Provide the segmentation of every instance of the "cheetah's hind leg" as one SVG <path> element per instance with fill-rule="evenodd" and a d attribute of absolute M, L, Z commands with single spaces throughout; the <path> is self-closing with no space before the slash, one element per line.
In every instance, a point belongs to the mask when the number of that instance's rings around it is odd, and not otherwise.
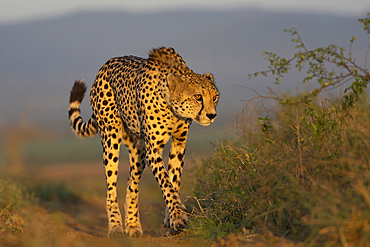
<path fill-rule="evenodd" d="M 125 209 L 125 230 L 126 236 L 131 237 L 141 237 L 143 233 L 140 220 L 139 211 L 138 201 L 139 193 L 139 182 L 145 167 L 144 156 L 144 146 L 143 142 L 139 139 L 135 138 L 125 138 L 125 132 L 123 135 L 123 142 L 129 151 L 130 161 L 130 170 L 126 193 L 126 198 L 124 207 Z"/>

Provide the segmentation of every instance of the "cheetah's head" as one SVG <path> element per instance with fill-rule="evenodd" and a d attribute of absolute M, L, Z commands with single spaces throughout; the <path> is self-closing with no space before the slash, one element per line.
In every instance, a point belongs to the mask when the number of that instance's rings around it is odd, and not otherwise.
<path fill-rule="evenodd" d="M 184 118 L 190 118 L 202 125 L 206 126 L 214 122 L 217 115 L 216 108 L 219 97 L 219 93 L 214 82 L 213 75 L 210 73 L 206 73 L 202 75 L 193 73 L 177 76 L 171 73 L 167 75 L 167 80 L 170 97 L 166 97 L 170 104 L 173 112 L 177 115 Z"/>

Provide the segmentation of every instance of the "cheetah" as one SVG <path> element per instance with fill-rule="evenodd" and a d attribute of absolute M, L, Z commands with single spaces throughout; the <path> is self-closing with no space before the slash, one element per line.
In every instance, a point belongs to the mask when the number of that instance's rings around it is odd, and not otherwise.
<path fill-rule="evenodd" d="M 150 52 L 147 59 L 134 56 L 115 57 L 107 61 L 100 69 L 90 91 L 90 102 L 93 112 L 91 118 L 86 122 L 82 119 L 79 107 L 86 91 L 85 81 L 81 80 L 76 80 L 71 91 L 68 113 L 71 128 L 78 137 L 92 137 L 98 132 L 100 136 L 103 149 L 103 163 L 105 168 L 106 184 L 106 210 L 108 218 L 108 237 L 140 237 L 143 233 L 139 216 L 138 201 L 139 189 L 138 185 L 145 166 L 149 166 L 161 190 L 166 206 L 165 227 L 171 228 L 175 231 L 179 231 L 186 227 L 188 220 L 186 209 L 180 199 L 180 180 L 184 164 L 185 147 L 190 126 L 193 120 L 202 125 L 207 126 L 216 120 L 216 108 L 219 98 L 219 94 L 212 73 L 198 74 L 189 69 L 180 55 L 172 48 L 161 47 Z M 117 199 L 117 182 L 120 146 L 122 142 L 127 147 L 129 154 L 130 168 L 124 207 L 124 221 L 123 223 Z M 162 159 L 162 151 L 171 137 L 172 140 L 167 170 Z"/>

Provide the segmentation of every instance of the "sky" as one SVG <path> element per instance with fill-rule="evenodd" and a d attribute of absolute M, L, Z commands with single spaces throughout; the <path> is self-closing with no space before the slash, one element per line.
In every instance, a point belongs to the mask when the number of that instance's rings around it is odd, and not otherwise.
<path fill-rule="evenodd" d="M 219 11 L 252 7 L 256 7 L 263 10 L 284 11 L 318 12 L 338 15 L 353 16 L 359 17 L 370 11 L 370 0 L 0 0 L 0 24 L 14 23 L 40 19 L 53 18 L 81 11 L 118 10 L 133 12 L 140 12 L 180 10 L 180 9 L 217 10 Z"/>

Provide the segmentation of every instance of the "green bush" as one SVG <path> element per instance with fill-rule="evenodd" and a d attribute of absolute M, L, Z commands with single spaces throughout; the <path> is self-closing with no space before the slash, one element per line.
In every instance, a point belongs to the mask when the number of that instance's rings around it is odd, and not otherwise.
<path fill-rule="evenodd" d="M 34 192 L 35 196 L 42 202 L 48 202 L 56 204 L 62 203 L 65 204 L 75 204 L 81 202 L 82 200 L 79 195 L 64 182 L 45 182 L 47 181 L 40 182 L 35 183 L 30 183 L 29 190 Z"/>
<path fill-rule="evenodd" d="M 284 106 L 272 123 L 281 127 L 270 129 L 268 134 L 261 131 L 257 133 L 251 132 L 233 143 L 224 144 L 220 143 L 215 154 L 204 162 L 202 167 L 198 170 L 194 197 L 197 201 L 196 216 L 192 223 L 192 230 L 208 237 L 219 237 L 235 231 L 240 231 L 244 227 L 259 233 L 269 230 L 279 236 L 288 236 L 294 239 L 310 241 L 324 241 L 346 239 L 346 241 L 364 241 L 370 244 L 370 230 L 367 226 L 370 222 L 370 128 L 368 124 L 370 120 L 369 104 L 364 100 L 355 110 L 349 111 L 336 127 L 330 130 L 330 134 L 320 137 L 302 121 L 296 122 L 294 117 L 298 107 Z"/>
<path fill-rule="evenodd" d="M 302 71 L 304 64 L 308 65 L 307 75 L 302 82 L 314 81 L 318 83 L 318 87 L 310 93 L 295 96 L 271 94 L 269 98 L 280 102 L 273 115 L 259 118 L 260 130 L 247 127 L 243 130 L 244 135 L 235 140 L 219 144 L 216 153 L 204 162 L 197 172 L 193 198 L 195 199 L 193 219 L 190 228 L 192 233 L 214 238 L 222 237 L 231 232 L 237 232 L 247 228 L 253 233 L 263 233 L 269 230 L 278 236 L 285 236 L 315 246 L 357 245 L 361 246 L 370 245 L 370 115 L 369 100 L 363 95 L 370 80 L 369 70 L 356 64 L 350 53 L 346 58 L 343 47 L 330 46 L 310 51 L 306 49 L 296 30 L 288 30 L 295 38 L 299 51 L 290 59 L 281 58 L 272 53 L 264 53 L 270 64 L 268 71 L 255 73 L 253 76 L 273 74 L 278 83 L 290 69 L 295 60 L 297 70 Z M 320 93 L 331 87 L 341 84 L 344 80 L 352 82 L 344 92 L 344 96 L 334 101 L 324 98 L 319 101 Z M 326 69 L 333 64 L 337 66 L 337 71 Z M 364 25 L 368 25 L 368 18 L 360 20 Z M 351 38 L 351 46 L 355 39 Z"/>

